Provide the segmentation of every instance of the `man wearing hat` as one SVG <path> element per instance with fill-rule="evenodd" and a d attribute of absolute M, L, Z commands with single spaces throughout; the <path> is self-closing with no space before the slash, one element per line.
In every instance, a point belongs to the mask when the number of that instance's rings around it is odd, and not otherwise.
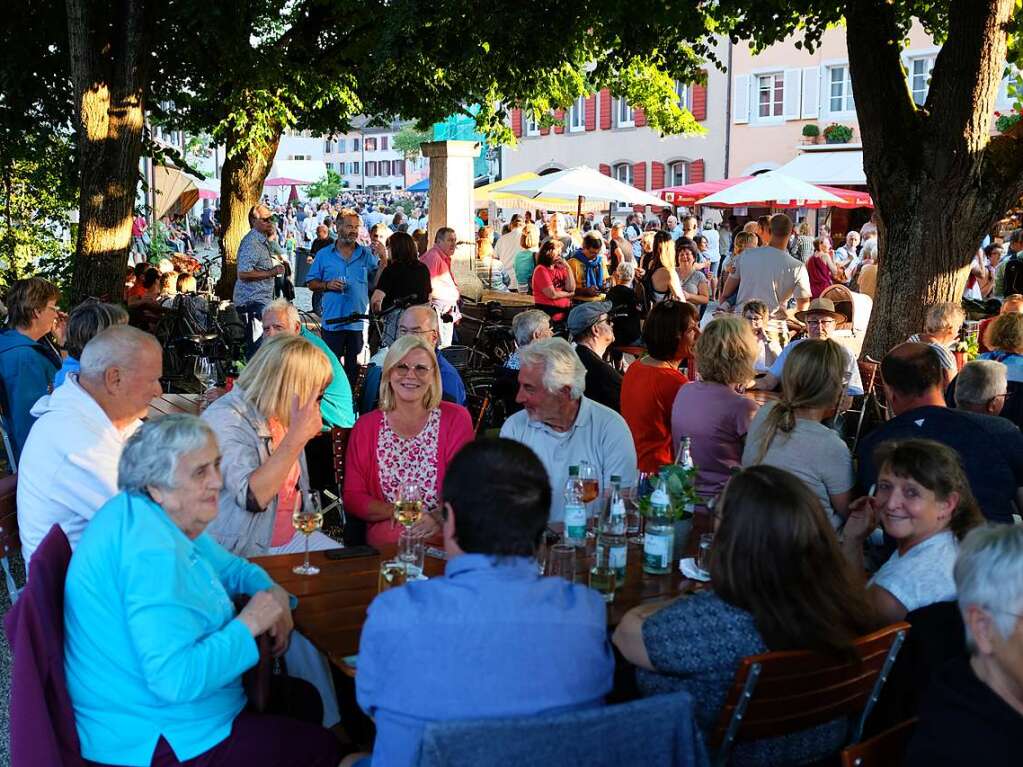
<path fill-rule="evenodd" d="M 609 315 L 612 306 L 612 302 L 590 302 L 577 305 L 568 314 L 567 325 L 570 336 L 574 342 L 576 352 L 586 370 L 585 387 L 585 396 L 620 413 L 620 399 L 623 376 L 602 358 L 615 339 Z"/>
<path fill-rule="evenodd" d="M 284 273 L 284 267 L 273 258 L 275 230 L 272 211 L 264 204 L 256 204 L 249 212 L 250 232 L 245 235 L 239 244 L 237 255 L 237 278 L 233 293 L 233 301 L 245 324 L 246 334 L 247 356 L 251 356 L 255 350 L 256 326 L 260 322 L 264 310 L 273 300 L 275 277 Z"/>
<path fill-rule="evenodd" d="M 812 300 L 806 310 L 796 312 L 795 317 L 807 325 L 807 338 L 826 340 L 839 323 L 848 321 L 846 317 L 835 310 L 834 304 L 830 299 L 818 298 Z M 765 390 L 775 390 L 780 383 L 785 362 L 790 351 L 804 339 L 798 339 L 785 347 L 765 375 L 755 383 L 754 388 Z M 864 394 L 856 358 L 850 350 L 841 346 L 847 362 L 845 378 L 847 395 L 856 396 Z"/>

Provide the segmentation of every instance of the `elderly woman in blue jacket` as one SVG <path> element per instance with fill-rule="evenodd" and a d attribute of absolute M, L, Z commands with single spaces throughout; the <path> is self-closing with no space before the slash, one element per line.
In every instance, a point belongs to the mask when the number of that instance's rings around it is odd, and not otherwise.
<path fill-rule="evenodd" d="M 292 628 L 288 595 L 259 567 L 227 552 L 203 531 L 218 514 L 220 452 L 212 429 L 198 418 L 178 414 L 148 422 L 128 440 L 119 463 L 119 493 L 99 510 L 84 534 L 70 564 L 65 587 L 65 670 L 83 756 L 91 765 L 175 765 L 201 756 L 203 765 L 336 765 L 340 757 L 336 739 L 320 726 L 283 717 L 248 712 L 240 675 L 259 661 L 256 637 L 269 631 L 275 654 L 285 650 Z M 232 596 L 252 595 L 246 606 L 236 616 Z"/>

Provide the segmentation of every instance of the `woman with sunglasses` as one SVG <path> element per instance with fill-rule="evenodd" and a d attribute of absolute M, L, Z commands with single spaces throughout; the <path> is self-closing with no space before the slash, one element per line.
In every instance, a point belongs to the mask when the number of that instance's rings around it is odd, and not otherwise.
<path fill-rule="evenodd" d="M 405 335 L 392 344 L 383 362 L 378 408 L 359 418 L 351 433 L 346 456 L 343 495 L 345 510 L 366 521 L 368 543 L 375 546 L 397 542 L 401 528 L 391 521 L 403 484 L 414 483 L 419 487 L 426 512 L 413 529 L 428 535 L 438 533 L 442 527 L 435 514 L 447 465 L 462 446 L 474 438 L 471 416 L 463 406 L 441 400 L 442 386 L 438 364 L 433 348 L 419 336 Z"/>

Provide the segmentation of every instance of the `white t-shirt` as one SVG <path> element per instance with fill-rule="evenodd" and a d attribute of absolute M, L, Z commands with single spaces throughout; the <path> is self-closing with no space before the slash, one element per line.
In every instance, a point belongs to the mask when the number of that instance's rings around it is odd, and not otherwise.
<path fill-rule="evenodd" d="M 894 596 L 906 608 L 907 612 L 938 602 L 955 600 L 956 588 L 953 575 L 953 570 L 957 554 L 958 545 L 952 532 L 945 530 L 914 546 L 903 557 L 897 550 L 875 574 L 868 584 L 883 588 Z"/>
<path fill-rule="evenodd" d="M 510 230 L 499 238 L 494 246 L 495 256 L 500 260 L 503 273 L 510 278 L 509 288 L 517 289 L 518 285 L 515 275 L 514 263 L 516 254 L 522 249 L 520 245 L 523 227 L 520 226 Z"/>

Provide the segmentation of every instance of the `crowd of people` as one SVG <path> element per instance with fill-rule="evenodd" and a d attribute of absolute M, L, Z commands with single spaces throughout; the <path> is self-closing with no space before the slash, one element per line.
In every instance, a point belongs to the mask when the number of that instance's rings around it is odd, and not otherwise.
<path fill-rule="evenodd" d="M 635 670 L 639 695 L 689 691 L 700 732 L 712 732 L 741 658 L 766 651 L 800 649 L 843 656 L 858 637 L 902 619 L 925 631 L 917 616 L 952 603 L 962 644 L 934 674 L 908 762 L 918 766 L 982 737 L 988 764 L 1009 764 L 1023 724 L 1020 666 L 1023 559 L 1023 437 L 1005 402 L 1023 378 L 1023 298 L 1010 294 L 979 336 L 988 351 L 964 365 L 955 357 L 966 315 L 956 304 L 930 306 L 921 331 L 887 352 L 871 389 L 838 328 L 850 320 L 825 293 L 834 284 L 861 289 L 877 260 L 876 229 L 850 233 L 837 251 L 781 213 L 742 228 L 668 217 L 649 228 L 637 213 L 622 224 L 513 216 L 505 231 L 482 231 L 478 244 L 492 288 L 531 292 L 536 307 L 514 317 L 515 352 L 496 375 L 511 402 L 498 436 L 476 437 L 461 376 L 440 351 L 457 335 L 461 289 L 452 269 L 457 234 L 440 226 L 430 247 L 400 214 L 344 208 L 312 216 L 307 284 L 320 298 L 325 325 L 320 336 L 306 328 L 292 302 L 274 296 L 279 263 L 273 210 L 261 203 L 239 248 L 235 304 L 249 327 L 250 356 L 232 388 L 213 391 L 201 415 L 147 418 L 149 402 L 161 394 L 162 349 L 121 307 L 88 301 L 63 315 L 57 288 L 39 277 L 16 281 L 6 296 L 7 328 L 0 335 L 5 430 L 16 463 L 19 532 L 25 561 L 48 556 L 47 533 L 59 524 L 73 550 L 65 588 L 65 671 L 83 756 L 89 765 L 339 764 L 343 748 L 327 730 L 342 718 L 329 663 L 292 625 L 293 600 L 250 557 L 343 546 L 324 533 L 297 534 L 292 517 L 314 502 L 316 462 L 331 427 L 350 428 L 341 494 L 346 513 L 365 522 L 367 543 L 381 548 L 398 541 L 393 512 L 406 482 L 421 487 L 425 513 L 413 529 L 444 547 L 445 576 L 385 591 L 372 602 L 362 632 L 355 685 L 358 703 L 377 725 L 373 753 L 345 756 L 347 764 L 414 765 L 425 725 L 438 720 L 516 716 L 600 706 L 615 683 L 615 653 Z M 548 527 L 564 521 L 569 467 L 592 465 L 602 488 L 631 487 L 681 458 L 683 441 L 695 467 L 695 529 L 713 533 L 708 590 L 630 609 L 609 637 L 604 602 L 584 585 L 540 576 L 533 558 Z M 839 718 L 805 732 L 742 744 L 734 757 L 746 764 L 806 764 L 832 754 L 849 739 L 849 722 Z M 266 633 L 288 666 L 267 712 L 248 711 L 240 674 L 257 663 L 256 638 Z M 369 309 L 395 309 L 394 335 L 363 372 L 360 363 Z M 870 395 L 891 415 L 850 442 L 842 414 Z"/>

